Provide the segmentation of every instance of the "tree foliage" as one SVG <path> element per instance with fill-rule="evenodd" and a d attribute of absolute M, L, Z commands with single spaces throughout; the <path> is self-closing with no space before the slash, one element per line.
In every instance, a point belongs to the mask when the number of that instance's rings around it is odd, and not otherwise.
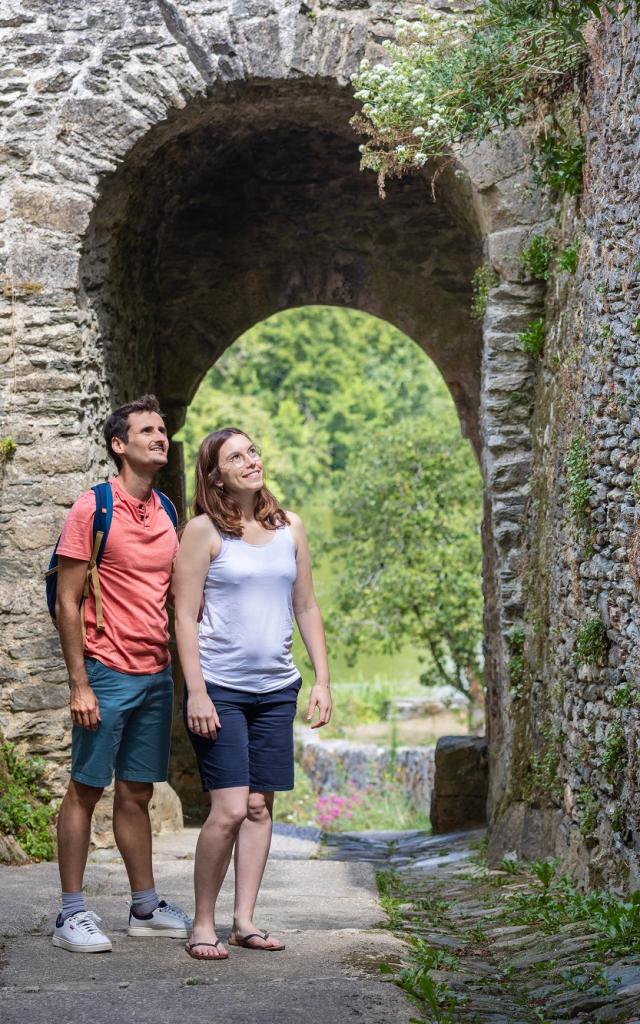
<path fill-rule="evenodd" d="M 236 425 L 251 435 L 264 452 L 268 483 L 287 504 L 295 506 L 313 499 L 319 490 L 330 490 L 331 473 L 343 468 L 350 451 L 371 425 L 418 415 L 425 406 L 436 411 L 451 405 L 451 398 L 437 370 L 405 335 L 384 321 L 353 310 L 319 306 L 298 308 L 272 317 L 243 334 L 209 371 L 190 407 L 187 421 L 178 438 L 184 441 L 186 466 L 193 466 L 198 446 L 205 434 L 224 425 Z"/>
<path fill-rule="evenodd" d="M 481 593 L 481 542 L 479 528 L 480 474 L 469 445 L 460 435 L 453 410 L 434 418 L 427 415 L 372 432 L 347 464 L 335 500 L 334 536 L 330 546 L 340 554 L 332 625 L 340 639 L 354 654 L 364 646 L 391 653 L 408 641 L 416 645 L 426 665 L 425 679 L 439 678 L 469 696 L 481 677 L 482 598 Z"/>

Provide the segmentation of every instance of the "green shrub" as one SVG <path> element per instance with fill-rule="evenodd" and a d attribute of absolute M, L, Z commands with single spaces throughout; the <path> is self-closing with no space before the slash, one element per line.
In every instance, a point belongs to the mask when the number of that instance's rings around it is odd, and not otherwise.
<path fill-rule="evenodd" d="M 550 265 L 554 252 L 554 246 L 548 235 L 533 235 L 526 247 L 520 252 L 520 261 L 533 279 L 541 281 L 548 281 L 550 274 Z"/>
<path fill-rule="evenodd" d="M 585 788 L 579 792 L 576 798 L 576 802 L 579 813 L 579 827 L 581 835 L 586 838 L 592 836 L 596 829 L 597 821 L 598 803 L 591 789 Z"/>
<path fill-rule="evenodd" d="M 618 686 L 614 694 L 613 701 L 615 707 L 620 708 L 627 708 L 632 706 L 640 701 L 640 689 L 630 682 L 626 681 Z"/>
<path fill-rule="evenodd" d="M 489 291 L 499 283 L 499 279 L 488 264 L 483 264 L 476 269 L 472 277 L 472 300 L 470 308 L 470 317 L 475 320 L 480 320 L 484 317 L 487 307 Z"/>
<path fill-rule="evenodd" d="M 606 629 L 601 619 L 594 617 L 584 622 L 577 628 L 574 652 L 575 661 L 577 665 L 595 665 L 603 662 L 606 655 L 607 649 Z"/>
<path fill-rule="evenodd" d="M 43 781 L 45 762 L 38 758 L 25 759 L 18 752 L 14 744 L 4 741 L 0 746 L 0 831 L 15 837 L 25 852 L 35 860 L 52 859 L 55 847 L 52 823 L 56 808 Z"/>
<path fill-rule="evenodd" d="M 541 317 L 531 322 L 525 330 L 519 334 L 519 341 L 523 350 L 533 358 L 537 358 L 541 353 L 544 347 L 545 339 L 545 320 Z"/>

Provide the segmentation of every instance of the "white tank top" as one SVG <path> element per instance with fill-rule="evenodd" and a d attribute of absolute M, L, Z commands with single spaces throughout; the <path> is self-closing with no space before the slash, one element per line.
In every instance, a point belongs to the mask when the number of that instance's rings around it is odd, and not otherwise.
<path fill-rule="evenodd" d="M 222 534 L 221 550 L 210 565 L 205 582 L 203 615 L 199 631 L 199 654 L 205 682 L 233 689 L 264 693 L 286 687 L 298 680 L 300 674 L 292 661 L 293 606 L 292 592 L 297 573 L 295 545 L 289 526 L 283 525 L 275 530 L 270 541 L 262 545 L 250 544 L 242 539 Z"/>

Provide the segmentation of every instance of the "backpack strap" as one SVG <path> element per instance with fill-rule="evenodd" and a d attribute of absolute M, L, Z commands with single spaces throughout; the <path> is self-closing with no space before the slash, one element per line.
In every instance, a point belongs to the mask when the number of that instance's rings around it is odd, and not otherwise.
<path fill-rule="evenodd" d="M 90 559 L 88 564 L 83 593 L 84 599 L 88 597 L 91 584 L 94 593 L 96 612 L 96 628 L 104 631 L 104 623 L 100 582 L 97 568 L 103 556 L 113 514 L 113 497 L 110 484 L 106 482 L 92 486 L 95 495 L 96 507 L 93 524 L 93 545 Z"/>
<path fill-rule="evenodd" d="M 172 523 L 174 530 L 177 530 L 178 526 L 178 515 L 175 506 L 169 497 L 161 491 L 153 489 L 159 499 L 165 511 Z"/>

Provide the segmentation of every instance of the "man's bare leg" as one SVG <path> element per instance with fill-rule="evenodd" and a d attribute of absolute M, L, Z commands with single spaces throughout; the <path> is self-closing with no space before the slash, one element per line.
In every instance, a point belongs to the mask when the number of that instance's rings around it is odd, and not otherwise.
<path fill-rule="evenodd" d="M 103 788 L 89 786 L 72 779 L 62 802 L 58 816 L 57 830 L 58 848 L 58 859 L 62 890 L 67 893 L 78 893 L 82 890 L 84 873 L 89 849 L 91 830 L 91 821 L 95 807 L 103 792 Z"/>
<path fill-rule="evenodd" d="M 153 784 L 116 779 L 113 813 L 113 829 L 116 843 L 124 861 L 132 891 L 148 890 L 154 888 L 152 861 L 152 838 L 148 807 L 153 794 Z"/>

